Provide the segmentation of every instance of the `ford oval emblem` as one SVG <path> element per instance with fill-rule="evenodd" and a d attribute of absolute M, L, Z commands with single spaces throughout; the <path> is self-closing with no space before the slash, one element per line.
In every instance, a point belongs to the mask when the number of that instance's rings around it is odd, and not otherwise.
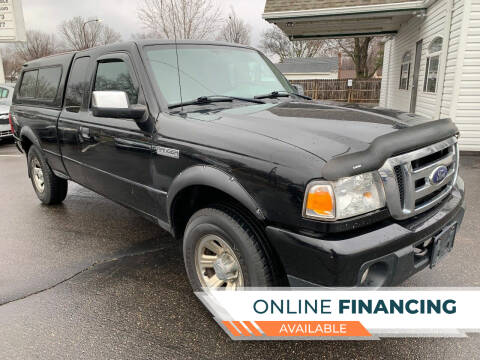
<path fill-rule="evenodd" d="M 446 177 L 448 173 L 448 168 L 445 166 L 443 165 L 438 167 L 431 173 L 430 178 L 430 182 L 435 185 L 441 183 Z"/>

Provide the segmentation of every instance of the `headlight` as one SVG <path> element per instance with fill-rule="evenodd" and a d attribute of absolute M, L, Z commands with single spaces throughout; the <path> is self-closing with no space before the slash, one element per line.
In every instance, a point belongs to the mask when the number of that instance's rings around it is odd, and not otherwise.
<path fill-rule="evenodd" d="M 325 220 L 338 220 L 356 216 L 370 212 L 385 207 L 385 195 L 382 181 L 377 171 L 340 179 L 332 182 L 322 181 L 315 181 L 310 183 L 307 187 L 304 203 L 303 216 L 309 218 Z"/>

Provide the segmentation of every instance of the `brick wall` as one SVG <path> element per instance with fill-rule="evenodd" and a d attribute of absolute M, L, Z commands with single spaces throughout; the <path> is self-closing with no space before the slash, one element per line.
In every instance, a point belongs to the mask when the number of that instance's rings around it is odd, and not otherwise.
<path fill-rule="evenodd" d="M 354 6 L 396 3 L 408 2 L 417 0 L 298 0 L 294 1 L 288 0 L 266 0 L 265 13 L 273 12 L 306 10 L 317 9 L 330 8 Z"/>

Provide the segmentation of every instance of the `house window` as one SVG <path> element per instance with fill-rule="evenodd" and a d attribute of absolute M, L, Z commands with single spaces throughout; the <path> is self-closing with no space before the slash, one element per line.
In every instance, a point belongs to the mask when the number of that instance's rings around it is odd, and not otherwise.
<path fill-rule="evenodd" d="M 400 74 L 400 78 L 399 89 L 406 90 L 410 89 L 409 88 L 410 69 L 411 67 L 411 54 L 412 53 L 409 52 L 405 53 L 402 59 L 401 69 Z"/>
<path fill-rule="evenodd" d="M 423 92 L 436 93 L 438 78 L 440 57 L 442 49 L 443 38 L 437 36 L 430 44 L 428 51 L 428 56 L 426 62 L 425 78 Z"/>

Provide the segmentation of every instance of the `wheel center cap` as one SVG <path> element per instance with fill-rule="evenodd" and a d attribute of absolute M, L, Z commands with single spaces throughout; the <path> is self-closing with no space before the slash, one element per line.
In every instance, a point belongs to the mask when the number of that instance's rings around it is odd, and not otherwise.
<path fill-rule="evenodd" d="M 217 276 L 220 280 L 227 281 L 236 279 L 238 276 L 238 268 L 236 262 L 233 257 L 228 254 L 229 253 L 223 252 L 214 263 L 213 267 Z"/>

